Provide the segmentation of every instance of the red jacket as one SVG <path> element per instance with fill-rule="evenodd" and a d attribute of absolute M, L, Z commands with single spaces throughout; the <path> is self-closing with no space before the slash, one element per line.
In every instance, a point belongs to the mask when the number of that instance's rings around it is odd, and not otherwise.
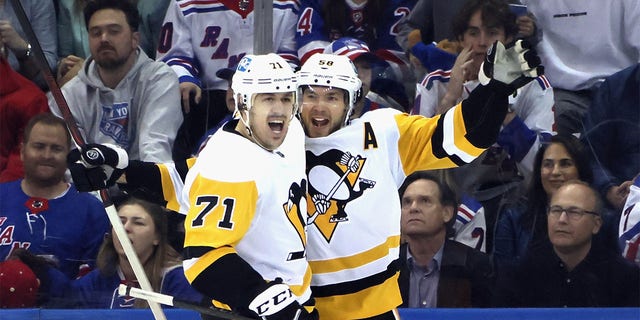
<path fill-rule="evenodd" d="M 20 146 L 23 136 L 23 131 L 30 118 L 37 114 L 44 112 L 48 112 L 48 103 L 45 94 L 32 82 L 13 70 L 4 57 L 0 57 L 0 182 L 12 181 L 23 177 L 23 169 L 22 162 L 20 158 Z"/>

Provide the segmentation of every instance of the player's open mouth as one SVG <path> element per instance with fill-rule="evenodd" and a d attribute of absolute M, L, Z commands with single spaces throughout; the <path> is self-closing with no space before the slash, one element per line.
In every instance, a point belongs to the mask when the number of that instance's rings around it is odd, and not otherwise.
<path fill-rule="evenodd" d="M 329 120 L 324 118 L 312 118 L 312 124 L 317 127 L 325 126 L 329 124 Z"/>
<path fill-rule="evenodd" d="M 283 130 L 284 126 L 284 121 L 282 120 L 271 120 L 273 121 L 269 121 L 268 124 L 271 130 L 278 132 L 280 132 Z"/>

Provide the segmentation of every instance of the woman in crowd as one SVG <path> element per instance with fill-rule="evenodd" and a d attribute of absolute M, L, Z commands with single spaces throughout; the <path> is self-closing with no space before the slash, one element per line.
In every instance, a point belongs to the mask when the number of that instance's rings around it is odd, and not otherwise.
<path fill-rule="evenodd" d="M 184 276 L 181 257 L 171 246 L 168 241 L 167 230 L 167 214 L 163 208 L 155 204 L 136 198 L 131 198 L 119 206 L 118 213 L 128 236 L 154 291 L 177 297 L 184 300 L 196 302 L 202 301 L 202 296 L 191 287 Z M 118 295 L 118 286 L 122 283 L 136 287 L 138 282 L 118 238 L 109 234 L 105 238 L 97 257 L 97 268 L 79 279 L 70 282 L 65 295 L 65 304 L 70 304 L 74 307 L 89 308 L 107 308 L 112 309 L 138 307 L 142 308 L 149 307 L 146 301 Z"/>
<path fill-rule="evenodd" d="M 539 149 L 534 160 L 533 177 L 528 192 L 517 203 L 506 205 L 500 214 L 496 227 L 493 254 L 496 270 L 517 264 L 524 255 L 529 247 L 547 239 L 546 207 L 553 192 L 559 188 L 566 180 L 579 179 L 588 183 L 592 182 L 592 173 L 584 147 L 578 139 L 570 135 L 556 135 L 551 138 L 550 142 Z"/>

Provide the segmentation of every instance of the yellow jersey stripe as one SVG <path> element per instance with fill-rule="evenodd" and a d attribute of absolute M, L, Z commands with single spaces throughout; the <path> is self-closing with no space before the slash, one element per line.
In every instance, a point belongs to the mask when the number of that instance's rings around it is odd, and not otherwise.
<path fill-rule="evenodd" d="M 184 269 L 185 275 L 190 284 L 197 278 L 197 276 L 210 266 L 216 261 L 222 257 L 228 254 L 236 253 L 236 250 L 232 247 L 228 246 L 224 247 L 213 249 L 202 256 L 196 259 L 191 259 L 190 263 L 184 265 Z"/>
<path fill-rule="evenodd" d="M 167 165 L 163 164 L 156 164 L 160 172 L 162 189 L 164 198 L 167 202 L 166 208 L 178 212 L 180 207 L 177 197 L 177 193 L 181 191 L 176 188 L 174 184 L 172 179 L 172 175 Z"/>
<path fill-rule="evenodd" d="M 310 285 L 312 275 L 311 268 L 309 267 L 308 266 L 303 279 L 303 284 L 301 285 L 293 285 L 289 284 L 290 288 L 295 295 L 298 296 L 302 296 L 309 287 Z"/>
<path fill-rule="evenodd" d="M 387 241 L 377 246 L 363 252 L 351 256 L 327 260 L 317 261 L 309 261 L 309 263 L 313 272 L 318 274 L 325 273 L 330 273 L 360 267 L 369 263 L 385 257 L 389 255 L 389 249 L 399 247 L 400 239 L 400 235 L 396 236 L 387 237 Z"/>
<path fill-rule="evenodd" d="M 382 283 L 351 294 L 330 296 L 331 297 L 316 297 L 316 309 L 322 310 L 321 315 L 322 319 L 359 319 L 366 318 L 381 314 L 393 309 L 400 305 L 402 301 L 397 282 L 399 273 L 397 273 Z"/>

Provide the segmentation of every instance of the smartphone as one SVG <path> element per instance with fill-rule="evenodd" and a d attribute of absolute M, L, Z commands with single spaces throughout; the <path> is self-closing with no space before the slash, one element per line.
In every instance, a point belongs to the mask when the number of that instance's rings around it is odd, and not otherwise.
<path fill-rule="evenodd" d="M 513 13 L 518 17 L 522 16 L 527 14 L 527 7 L 526 5 L 516 4 L 509 4 L 510 9 L 512 13 Z"/>

